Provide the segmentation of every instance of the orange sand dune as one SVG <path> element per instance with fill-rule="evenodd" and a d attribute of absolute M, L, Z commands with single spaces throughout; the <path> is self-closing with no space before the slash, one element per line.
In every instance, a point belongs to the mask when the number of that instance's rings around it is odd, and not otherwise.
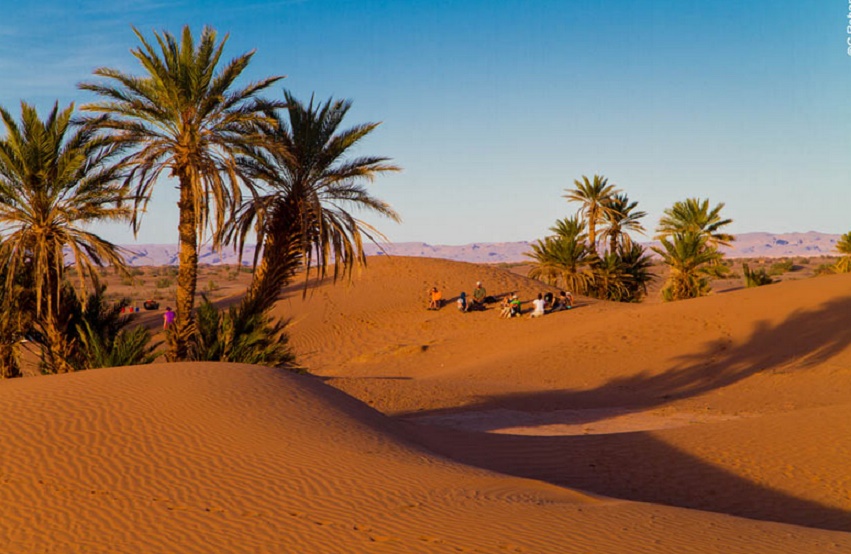
<path fill-rule="evenodd" d="M 851 531 L 851 471 L 851 418 L 851 276 L 843 275 L 790 282 L 671 304 L 623 305 L 581 298 L 576 309 L 535 320 L 499 320 L 496 310 L 463 314 L 450 307 L 435 313 L 421 309 L 426 288 L 432 281 L 468 293 L 479 278 L 494 292 L 518 289 L 526 300 L 549 288 L 493 267 L 410 258 L 378 259 L 349 287 L 321 287 L 305 300 L 295 294 L 282 304 L 282 311 L 294 316 L 293 344 L 314 371 L 330 378 L 329 382 L 387 413 L 403 416 L 427 446 L 465 463 L 607 495 L 834 530 Z"/>
<path fill-rule="evenodd" d="M 538 319 L 499 320 L 496 310 L 463 314 L 450 307 L 425 311 L 426 290 L 436 284 L 451 298 L 482 279 L 492 295 L 517 290 L 526 301 L 547 287 L 497 268 L 429 259 L 378 258 L 349 285 L 322 284 L 304 299 L 296 284 L 276 310 L 292 319 L 292 341 L 301 361 L 319 378 L 245 365 L 187 363 L 111 369 L 0 382 L 4 428 L 0 451 L 0 552 L 844 552 L 851 548 L 851 474 L 846 467 L 851 451 L 851 326 L 851 277 L 839 276 L 792 282 L 672 304 L 618 305 L 579 297 L 576 309 Z"/>
<path fill-rule="evenodd" d="M 396 423 L 314 379 L 258 367 L 220 364 L 176 364 L 97 370 L 78 374 L 4 382 L 0 388 L 0 403 L 5 417 L 0 472 L 2 552 L 498 552 L 682 552 L 696 549 L 703 552 L 831 551 L 851 544 L 844 534 L 643 504 L 599 499 L 568 489 L 476 470 L 434 455 L 408 442 Z"/>

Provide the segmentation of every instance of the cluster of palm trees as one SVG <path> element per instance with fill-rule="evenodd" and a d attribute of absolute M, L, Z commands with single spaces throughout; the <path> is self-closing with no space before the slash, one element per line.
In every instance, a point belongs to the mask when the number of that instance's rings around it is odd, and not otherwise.
<path fill-rule="evenodd" d="M 647 213 L 637 210 L 637 202 L 630 201 L 627 195 L 618 189 L 603 176 L 596 175 L 590 180 L 585 176 L 574 182 L 575 188 L 567 190 L 566 199 L 581 204 L 577 214 L 560 220 L 550 229 L 554 234 L 531 245 L 532 251 L 527 255 L 534 261 L 529 276 L 574 292 L 605 299 L 626 302 L 639 301 L 646 292 L 646 285 L 652 277 L 649 271 L 651 261 L 644 248 L 632 239 L 629 232 L 645 232 L 641 222 Z"/>
<path fill-rule="evenodd" d="M 176 320 L 167 334 L 169 360 L 208 359 L 257 362 L 287 367 L 292 361 L 282 323 L 268 314 L 282 288 L 302 266 L 316 267 L 319 279 L 332 271 L 335 278 L 364 261 L 363 240 L 381 238 L 377 231 L 349 213 L 355 207 L 399 219 L 387 204 L 369 194 L 364 185 L 378 174 L 399 170 L 384 157 L 347 157 L 349 151 L 378 126 L 372 123 L 341 129 L 350 102 L 301 103 L 287 92 L 279 102 L 260 96 L 282 77 L 274 76 L 238 88 L 235 84 L 250 62 L 253 51 L 222 64 L 224 43 L 212 28 L 204 28 L 197 42 L 187 25 L 178 38 L 168 32 L 154 33 L 154 44 L 134 29 L 141 46 L 130 50 L 142 67 L 140 76 L 105 67 L 94 71 L 99 80 L 80 84 L 97 99 L 81 107 L 84 115 L 74 117 L 74 104 L 60 110 L 57 104 L 43 121 L 33 107 L 23 102 L 20 125 L 6 110 L 0 110 L 6 134 L 0 140 L 0 250 L 3 304 L 0 316 L 0 363 L 6 376 L 18 375 L 17 347 L 22 337 L 35 338 L 41 345 L 43 371 L 63 372 L 81 369 L 81 352 L 88 352 L 90 366 L 95 358 L 110 360 L 110 351 L 137 351 L 139 361 L 152 358 L 147 341 L 139 351 L 139 337 L 119 336 L 114 325 L 92 325 L 109 311 L 99 299 L 98 266 L 109 265 L 126 271 L 120 248 L 87 230 L 96 221 L 126 222 L 138 231 L 157 183 L 173 177 L 179 190 L 179 263 L 176 294 Z M 206 302 L 197 318 L 195 308 L 199 242 L 209 236 L 215 248 L 234 243 L 241 249 L 252 233 L 259 244 L 253 283 L 241 304 L 222 313 Z M 71 284 L 66 260 L 78 278 Z"/>
<path fill-rule="evenodd" d="M 529 256 L 533 262 L 529 275 L 553 285 L 598 298 L 626 302 L 637 302 L 647 293 L 647 284 L 654 277 L 651 272 L 652 260 L 646 249 L 631 238 L 630 232 L 643 234 L 645 230 L 640 221 L 647 213 L 637 209 L 638 205 L 603 176 L 597 175 L 590 179 L 586 176 L 574 181 L 574 189 L 567 189 L 566 200 L 581 204 L 576 215 L 562 219 L 549 229 L 554 234 L 532 244 Z M 729 244 L 735 237 L 721 231 L 731 220 L 721 218 L 722 203 L 710 209 L 708 200 L 692 199 L 677 202 L 665 211 L 659 223 L 655 238 L 660 241 L 660 246 L 652 248 L 669 268 L 668 278 L 662 289 L 663 299 L 678 300 L 707 294 L 710 289 L 710 277 L 722 275 L 726 269 L 720 262 L 723 257 L 718 248 Z"/>

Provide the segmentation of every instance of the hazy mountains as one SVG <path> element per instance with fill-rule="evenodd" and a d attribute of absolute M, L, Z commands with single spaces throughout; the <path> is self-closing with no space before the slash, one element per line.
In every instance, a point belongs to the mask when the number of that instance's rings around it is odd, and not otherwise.
<path fill-rule="evenodd" d="M 523 254 L 530 250 L 529 241 L 495 243 L 478 243 L 456 246 L 409 242 L 384 245 L 381 249 L 373 245 L 367 247 L 368 255 L 389 255 L 439 258 L 478 263 L 510 263 L 528 260 Z M 841 235 L 815 232 L 777 234 L 760 232 L 740 234 L 733 246 L 724 252 L 731 257 L 776 257 L 836 255 L 835 246 Z M 176 245 L 153 244 L 123 246 L 128 251 L 127 260 L 131 266 L 151 266 L 178 265 L 178 250 Z M 217 253 L 207 246 L 200 249 L 199 264 L 238 264 L 238 254 L 228 247 Z M 242 261 L 243 265 L 251 265 L 254 254 L 254 246 L 246 246 Z"/>

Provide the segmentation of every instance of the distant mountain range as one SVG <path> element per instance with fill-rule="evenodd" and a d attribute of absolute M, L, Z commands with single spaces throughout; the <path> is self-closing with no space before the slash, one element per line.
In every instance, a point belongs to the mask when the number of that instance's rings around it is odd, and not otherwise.
<path fill-rule="evenodd" d="M 524 254 L 530 251 L 530 243 L 526 241 L 494 243 L 476 243 L 464 245 L 431 245 L 426 243 L 412 242 L 386 244 L 379 247 L 370 244 L 366 247 L 368 255 L 387 255 L 440 258 L 477 263 L 513 263 L 529 260 Z M 836 255 L 835 246 L 841 235 L 815 232 L 778 234 L 758 232 L 738 234 L 732 247 L 723 250 L 728 257 L 809 257 L 829 255 Z M 147 245 L 126 245 L 122 247 L 128 252 L 126 258 L 130 266 L 155 266 L 178 265 L 178 249 L 176 245 L 151 244 Z M 217 252 L 208 246 L 200 249 L 199 264 L 238 264 L 238 254 L 228 247 Z M 252 264 L 255 246 L 246 246 L 242 260 L 243 266 Z"/>

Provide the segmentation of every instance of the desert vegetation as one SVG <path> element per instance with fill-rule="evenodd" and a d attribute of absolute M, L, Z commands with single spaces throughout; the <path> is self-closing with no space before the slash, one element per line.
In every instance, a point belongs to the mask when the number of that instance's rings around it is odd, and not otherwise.
<path fill-rule="evenodd" d="M 836 248 L 841 255 L 841 256 L 834 265 L 833 268 L 837 273 L 846 273 L 851 272 L 851 231 L 843 235 L 837 243 Z"/>
<path fill-rule="evenodd" d="M 550 229 L 554 234 L 532 244 L 529 256 L 533 262 L 529 276 L 576 293 L 623 302 L 636 302 L 645 294 L 647 282 L 653 277 L 649 271 L 650 259 L 643 247 L 631 239 L 630 232 L 644 233 L 641 220 L 647 213 L 637 210 L 637 202 L 632 201 L 603 176 L 596 175 L 590 180 L 585 176 L 574 182 L 574 188 L 566 191 L 565 199 L 581 204 L 575 215 L 558 221 Z M 600 242 L 604 243 L 601 253 Z"/>
<path fill-rule="evenodd" d="M 390 206 L 369 194 L 363 184 L 381 173 L 398 170 L 385 157 L 348 157 L 349 150 L 379 125 L 372 122 L 341 131 L 340 124 L 352 103 L 340 100 L 303 104 L 287 92 L 280 102 L 260 95 L 283 77 L 273 76 L 241 86 L 237 83 L 251 61 L 253 51 L 223 62 L 224 40 L 212 28 L 204 28 L 197 40 L 187 25 L 178 37 L 164 30 L 150 41 L 134 28 L 140 45 L 130 50 L 142 68 L 139 75 L 104 67 L 94 70 L 95 79 L 78 85 L 97 96 L 75 120 L 73 104 L 61 110 L 58 105 L 42 120 L 35 108 L 22 101 L 20 121 L 0 107 L 5 134 L 0 143 L 0 259 L 3 263 L 0 362 L 3 377 L 20 376 L 20 340 L 27 338 L 40 345 L 42 371 L 53 373 L 152 361 L 155 352 L 148 329 L 125 330 L 131 319 L 120 312 L 135 299 L 121 299 L 114 306 L 106 306 L 98 269 L 109 266 L 120 272 L 127 287 L 141 283 L 140 273 L 128 271 L 119 247 L 87 230 L 96 221 L 122 221 L 138 232 L 155 187 L 166 178 L 176 179 L 179 191 L 178 270 L 153 273 L 155 287 L 175 294 L 176 320 L 166 333 L 168 360 L 213 360 L 254 362 L 283 367 L 293 366 L 283 321 L 273 320 L 268 313 L 283 287 L 301 267 L 316 267 L 320 279 L 331 267 L 335 279 L 365 261 L 362 242 L 382 235 L 350 214 L 351 208 L 363 208 L 399 220 Z M 248 294 L 239 305 L 220 312 L 206 297 L 196 319 L 199 242 L 210 236 L 215 247 L 237 242 L 241 248 L 251 230 L 265 247 Z M 205 291 L 213 294 L 220 286 L 210 278 Z"/>
<path fill-rule="evenodd" d="M 647 213 L 638 209 L 638 204 L 602 176 L 596 175 L 591 179 L 585 176 L 573 182 L 575 188 L 566 190 L 566 200 L 581 204 L 576 214 L 558 221 L 550 229 L 553 234 L 532 244 L 528 256 L 533 260 L 529 276 L 577 293 L 603 299 L 624 302 L 638 302 L 647 294 L 647 285 L 653 278 L 651 257 L 644 247 L 632 239 L 631 233 L 644 234 L 645 229 L 641 222 Z M 729 245 L 735 238 L 721 230 L 732 221 L 721 217 L 722 203 L 710 209 L 708 200 L 688 199 L 677 203 L 665 211 L 658 225 L 656 238 L 661 245 L 652 248 L 670 270 L 661 294 L 665 300 L 677 300 L 702 296 L 711 290 L 711 277 L 724 277 L 729 272 L 717 247 Z"/>

